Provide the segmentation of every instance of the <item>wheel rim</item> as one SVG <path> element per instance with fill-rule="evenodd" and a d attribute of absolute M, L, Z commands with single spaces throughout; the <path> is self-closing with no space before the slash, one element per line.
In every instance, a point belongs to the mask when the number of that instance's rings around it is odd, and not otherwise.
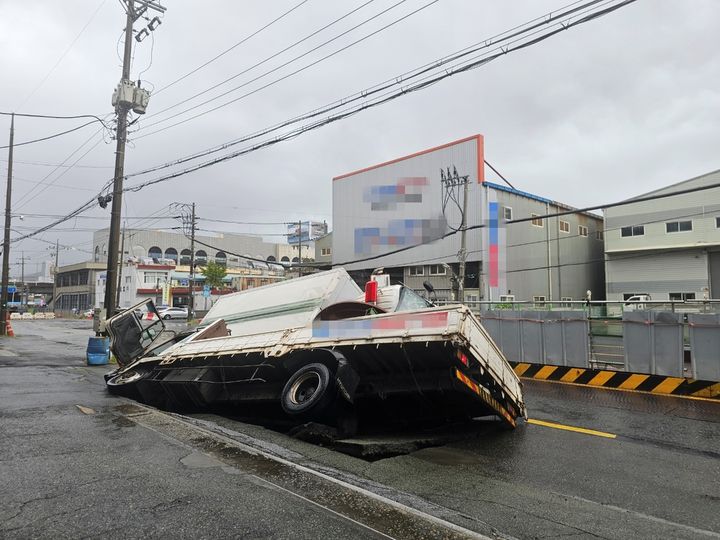
<path fill-rule="evenodd" d="M 321 383 L 321 380 L 319 374 L 315 372 L 308 372 L 299 377 L 292 385 L 289 394 L 289 398 L 292 403 L 296 405 L 301 405 L 306 403 L 311 400 L 316 393 Z"/>

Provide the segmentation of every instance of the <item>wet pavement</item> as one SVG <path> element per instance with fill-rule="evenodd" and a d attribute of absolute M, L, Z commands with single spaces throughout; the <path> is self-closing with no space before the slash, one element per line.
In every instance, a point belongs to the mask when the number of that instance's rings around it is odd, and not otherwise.
<path fill-rule="evenodd" d="M 490 422 L 452 430 L 454 437 L 412 445 L 418 438 L 410 434 L 381 437 L 401 450 L 384 459 L 361 459 L 263 427 L 209 414 L 184 416 L 166 413 L 106 394 L 102 377 L 109 367 L 83 365 L 90 321 L 13 321 L 18 338 L 0 338 L 0 516 L 0 538 L 156 537 L 335 538 L 445 538 L 481 536 L 509 538 L 572 537 L 583 538 L 720 538 L 720 405 L 716 403 L 526 381 L 525 390 L 531 422 L 503 432 Z M 364 432 L 365 443 L 377 444 L 378 437 Z M 345 444 L 365 444 L 358 438 Z"/>

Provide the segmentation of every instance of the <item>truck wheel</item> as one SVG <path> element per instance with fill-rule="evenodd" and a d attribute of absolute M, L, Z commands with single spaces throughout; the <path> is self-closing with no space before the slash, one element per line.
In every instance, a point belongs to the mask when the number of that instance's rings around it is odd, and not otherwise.
<path fill-rule="evenodd" d="M 331 373 L 326 365 L 319 363 L 312 363 L 304 366 L 297 370 L 286 383 L 281 394 L 281 406 L 286 413 L 293 416 L 304 415 L 310 413 L 319 414 L 323 412 L 333 400 L 334 388 L 331 388 Z"/>

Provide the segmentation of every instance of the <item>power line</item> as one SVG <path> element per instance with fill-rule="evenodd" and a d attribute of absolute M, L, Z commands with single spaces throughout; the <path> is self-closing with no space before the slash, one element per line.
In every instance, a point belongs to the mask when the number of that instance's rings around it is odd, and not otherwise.
<path fill-rule="evenodd" d="M 108 0 L 103 0 L 70 44 L 40 82 L 21 103 L 18 108 L 22 108 L 27 103 L 49 78 L 58 66 L 67 55 L 82 35 L 87 28 L 92 22 L 106 2 Z"/>
<path fill-rule="evenodd" d="M 95 120 L 91 121 L 71 129 L 40 138 L 23 142 L 15 143 L 14 146 L 22 146 L 32 144 L 49 140 L 71 133 L 77 131 L 94 123 L 95 123 Z M 6 149 L 10 147 L 6 145 L 4 146 L 0 146 L 0 149 Z"/>
<path fill-rule="evenodd" d="M 456 52 L 453 56 L 444 58 L 383 82 L 322 107 L 251 134 L 167 163 L 137 172 L 127 176 L 138 176 L 197 159 L 226 149 L 232 146 L 258 138 L 288 126 L 326 114 L 360 100 L 410 81 L 414 78 L 434 69 L 443 69 L 447 76 L 453 75 L 460 71 L 457 65 L 453 71 L 442 67 L 447 63 L 482 49 L 495 46 L 498 53 L 491 57 L 466 66 L 460 65 L 463 71 L 473 67 L 478 67 L 511 51 L 501 46 L 502 41 L 519 35 L 523 32 L 513 32 L 517 27 Z M 594 0 L 573 8 L 578 2 L 565 7 L 563 12 L 551 12 L 542 17 L 534 19 L 522 26 L 532 25 L 528 29 L 533 30 L 544 25 L 552 24 L 556 25 L 567 24 L 562 17 L 574 16 L 605 0 Z M 379 95 L 377 103 L 368 103 L 349 110 L 336 119 L 344 118 L 362 110 L 378 105 L 414 90 L 409 87 L 401 88 L 400 93 L 394 91 Z M 420 81 L 428 86 L 446 77 L 433 80 L 431 75 Z M 497 42 L 496 37 L 510 34 Z M 326 123 L 333 121 L 333 116 Z"/>
<path fill-rule="evenodd" d="M 479 67 L 512 51 L 527 47 L 529 43 L 521 43 L 513 48 L 505 46 L 497 53 L 489 57 L 471 61 L 454 69 L 445 69 L 442 73 L 421 81 L 413 86 L 406 87 L 390 95 L 385 95 L 375 101 L 359 105 L 352 109 L 338 113 L 333 116 L 296 129 L 276 137 L 177 172 L 155 178 L 130 187 L 125 187 L 123 191 L 139 191 L 145 187 L 170 180 L 235 158 L 298 136 L 304 133 L 358 113 L 363 110 L 386 103 L 410 92 L 422 89 L 451 76 Z M 585 14 L 579 19 L 572 21 L 557 20 L 556 25 L 560 25 L 558 29 L 553 30 L 532 40 L 531 44 L 536 44 L 562 31 L 587 22 L 608 14 L 620 8 L 635 2 L 637 0 L 624 0 L 624 1 L 593 13 Z M 84 204 L 69 215 L 68 219 L 92 206 L 95 201 Z M 596 0 L 573 10 L 574 11 L 596 4 Z M 52 228 L 52 223 L 38 232 Z M 185 159 L 195 159 L 203 155 L 196 155 L 192 158 Z M 173 162 L 159 167 L 172 166 Z M 54 224 L 59 224 L 63 220 L 59 220 Z M 34 235 L 30 233 L 22 238 Z"/>
<path fill-rule="evenodd" d="M 155 94 L 156 95 L 168 88 L 169 88 L 212 63 L 239 46 L 281 20 L 294 11 L 309 1 L 310 0 L 303 0 L 262 27 L 244 38 L 206 62 L 156 91 Z"/>
<path fill-rule="evenodd" d="M 136 138 L 146 137 L 182 124 L 220 109 L 265 89 L 298 74 L 370 38 L 434 4 L 440 0 L 433 0 L 427 4 L 365 36 L 288 74 L 245 94 L 171 125 Z M 147 129 L 191 111 L 198 107 L 208 104 L 263 78 L 291 64 L 377 18 L 407 1 L 401 0 L 364 21 L 311 49 L 285 62 L 274 68 L 214 97 L 194 106 L 147 125 L 141 129 Z M 236 75 L 184 101 L 160 111 L 158 114 L 205 93 L 262 64 L 281 53 L 277 53 Z M 305 38 L 297 43 L 303 42 Z"/>

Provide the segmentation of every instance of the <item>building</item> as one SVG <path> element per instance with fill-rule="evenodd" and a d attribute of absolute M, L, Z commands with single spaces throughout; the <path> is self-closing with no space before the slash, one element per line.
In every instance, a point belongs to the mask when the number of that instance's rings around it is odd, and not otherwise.
<path fill-rule="evenodd" d="M 172 261 L 164 259 L 160 262 L 156 259 L 129 257 L 123 261 L 119 281 L 118 292 L 119 296 L 118 307 L 127 308 L 149 298 L 157 305 L 188 306 L 190 299 L 190 265 L 177 265 Z M 281 266 L 255 262 L 252 266 L 228 267 L 221 287 L 205 287 L 205 278 L 201 268 L 196 268 L 195 274 L 192 278 L 195 310 L 206 310 L 218 296 L 265 285 L 285 279 L 285 273 Z M 107 273 L 104 266 L 103 271 L 97 273 L 95 282 L 94 307 L 103 308 Z"/>
<path fill-rule="evenodd" d="M 332 232 L 331 232 L 315 239 L 315 261 L 319 264 L 326 264 L 330 265 L 332 262 Z"/>
<path fill-rule="evenodd" d="M 484 141 L 481 134 L 463 139 L 333 178 L 333 213 L 332 262 L 358 261 L 345 266 L 359 282 L 365 281 L 373 268 L 383 267 L 392 278 L 422 292 L 425 280 L 432 284 L 438 299 L 449 299 L 458 271 L 458 254 L 461 249 L 462 200 L 467 179 L 466 278 L 464 284 L 466 300 L 558 302 L 585 299 L 588 289 L 596 300 L 604 295 L 603 268 L 602 217 L 588 213 L 576 213 L 544 220 L 541 216 L 572 210 L 567 205 L 485 180 Z M 445 189 L 442 179 L 454 178 L 455 187 Z M 512 224 L 517 219 L 529 220 Z"/>
<path fill-rule="evenodd" d="M 90 262 L 83 262 L 59 267 L 55 277 L 55 289 L 53 307 L 55 311 L 74 312 L 81 312 L 97 306 L 98 300 L 102 301 L 102 297 L 98 297 L 96 293 L 96 283 L 100 274 L 104 275 L 106 268 L 106 263 Z"/>
<path fill-rule="evenodd" d="M 198 264 L 204 264 L 211 260 L 230 267 L 249 266 L 243 256 L 270 262 L 291 262 L 298 258 L 298 246 L 285 243 L 277 243 L 265 242 L 261 237 L 223 233 L 216 236 L 196 235 L 195 259 Z M 130 257 L 164 259 L 183 265 L 189 265 L 191 255 L 189 238 L 180 233 L 140 229 L 127 229 L 124 233 L 124 255 Z M 93 233 L 93 261 L 98 262 L 107 261 L 109 229 L 103 229 Z M 302 245 L 302 257 L 313 259 L 314 255 L 314 245 L 311 239 Z"/>
<path fill-rule="evenodd" d="M 621 301 L 639 294 L 649 294 L 653 300 L 693 300 L 709 298 L 720 298 L 720 186 L 709 190 L 702 187 L 720 184 L 720 170 L 638 196 L 634 199 L 652 199 L 610 208 L 605 211 L 605 254 L 607 299 Z M 659 198 L 654 197 L 699 188 L 698 191 Z"/>

